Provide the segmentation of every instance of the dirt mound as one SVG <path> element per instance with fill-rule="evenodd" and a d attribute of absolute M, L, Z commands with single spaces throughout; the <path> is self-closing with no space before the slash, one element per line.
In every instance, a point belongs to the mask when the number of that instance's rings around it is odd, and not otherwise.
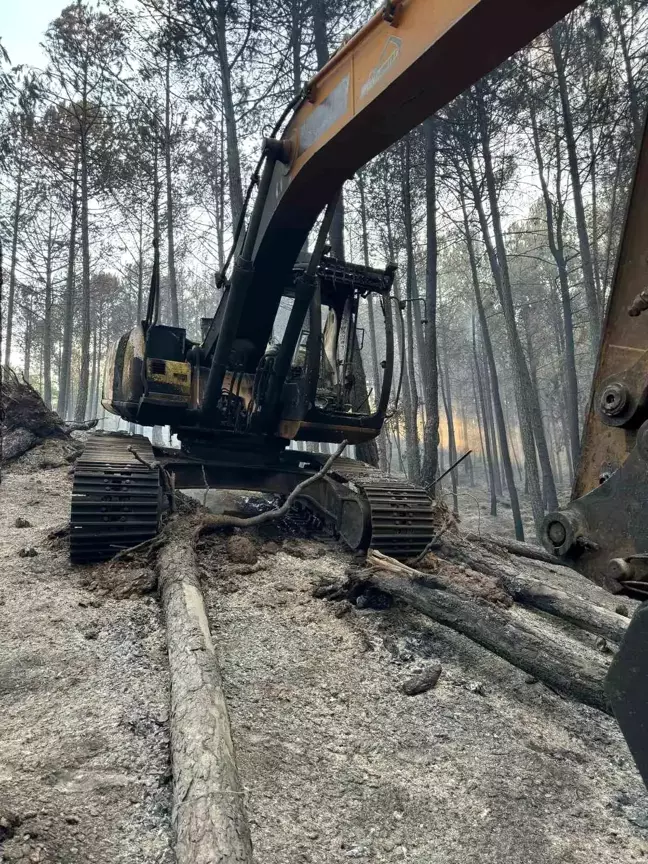
<path fill-rule="evenodd" d="M 0 391 L 0 416 L 2 420 L 0 428 L 0 457 L 3 465 L 14 464 L 36 447 L 39 451 L 16 468 L 19 473 L 30 473 L 36 470 L 58 467 L 74 460 L 82 448 L 82 444 L 72 439 L 72 432 L 76 429 L 89 429 L 94 423 L 66 424 L 57 413 L 48 408 L 38 392 L 23 378 L 7 367 L 2 367 L 2 387 Z"/>

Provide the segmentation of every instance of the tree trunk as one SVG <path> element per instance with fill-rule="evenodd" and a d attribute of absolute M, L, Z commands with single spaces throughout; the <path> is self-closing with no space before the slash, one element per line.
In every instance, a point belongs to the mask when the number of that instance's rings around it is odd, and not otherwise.
<path fill-rule="evenodd" d="M 437 182 L 437 129 L 435 117 L 431 117 L 424 122 L 426 179 L 426 313 L 427 323 L 426 328 L 424 364 L 428 371 L 425 397 L 426 407 L 423 440 L 423 458 L 422 481 L 426 488 L 431 489 L 438 472 L 439 418 L 437 345 L 437 270 L 438 248 L 436 216 Z"/>
<path fill-rule="evenodd" d="M 370 343 L 371 364 L 374 394 L 374 401 L 377 407 L 381 392 L 381 378 L 379 368 L 373 296 L 370 292 L 366 298 L 368 318 Z M 361 171 L 357 177 L 358 188 L 360 197 L 360 209 L 364 265 L 369 267 L 369 255 L 367 221 L 364 179 Z M 384 428 L 377 439 L 379 465 L 382 470 L 387 470 L 387 459 L 385 433 Z"/>
<path fill-rule="evenodd" d="M 89 236 L 88 189 L 88 148 L 87 129 L 81 132 L 81 227 L 82 263 L 81 327 L 80 358 L 80 370 L 79 381 L 74 418 L 77 422 L 84 421 L 88 392 L 90 357 L 91 316 L 90 311 L 90 259 Z"/>
<path fill-rule="evenodd" d="M 633 131 L 635 142 L 640 142 L 643 131 L 642 113 L 639 107 L 639 102 L 626 31 L 622 16 L 621 11 L 625 4 L 617 1 L 619 0 L 614 0 L 611 4 L 613 14 L 619 37 L 625 69 Z"/>
<path fill-rule="evenodd" d="M 47 245 L 45 265 L 45 290 L 42 359 L 43 367 L 43 400 L 47 406 L 51 408 L 52 398 L 51 374 L 52 336 L 52 269 L 53 247 L 53 207 L 50 202 L 48 225 Z"/>
<path fill-rule="evenodd" d="M 490 462 L 487 462 L 485 441 L 485 432 L 482 425 L 481 410 L 476 381 L 476 361 L 474 341 L 475 341 L 473 336 L 473 363 L 471 369 L 471 375 L 474 405 L 480 445 L 480 452 L 483 472 L 485 481 L 489 492 L 489 496 L 492 495 L 492 479 L 489 473 L 491 469 Z M 473 322 L 473 333 L 474 331 L 474 320 Z M 493 503 L 491 499 L 491 508 Z"/>
<path fill-rule="evenodd" d="M 227 862 L 231 864 L 252 864 L 252 843 L 244 806 L 243 790 L 238 773 L 221 673 L 206 614 L 192 542 L 191 525 L 176 524 L 174 532 L 159 554 L 159 580 L 165 618 L 171 689 L 171 763 L 173 775 L 173 798 L 172 821 L 175 837 L 175 858 L 178 864 L 194 864 L 198 862 Z"/>
<path fill-rule="evenodd" d="M 481 407 L 481 414 L 484 419 L 483 425 L 488 473 L 488 482 L 490 501 L 490 514 L 493 518 L 497 516 L 497 497 L 492 454 L 491 431 L 486 418 L 485 398 L 482 375 L 476 346 L 475 323 L 473 318 L 473 351 L 475 378 L 477 385 L 477 389 L 479 397 L 478 411 Z"/>
<path fill-rule="evenodd" d="M 12 235 L 9 280 L 9 290 L 7 300 L 5 347 L 5 355 L 4 364 L 9 368 L 11 361 L 11 355 L 15 296 L 18 240 L 22 202 L 23 158 L 21 149 L 19 157 L 16 184 L 16 191 L 12 223 Z"/>
<path fill-rule="evenodd" d="M 76 237 L 78 214 L 78 184 L 80 155 L 78 146 L 75 155 L 71 195 L 71 220 L 64 305 L 63 338 L 57 407 L 57 413 L 64 419 L 70 402 L 71 386 L 72 343 L 74 324 L 75 279 Z"/>
<path fill-rule="evenodd" d="M 564 132 L 573 192 L 575 216 L 583 274 L 590 338 L 590 348 L 593 358 L 597 357 L 601 325 L 599 304 L 594 274 L 591 248 L 587 226 L 578 161 L 577 147 L 572 110 L 570 102 L 562 44 L 565 39 L 565 27 L 563 22 L 559 22 L 550 32 L 550 43 L 557 75 L 563 119 Z"/>
<path fill-rule="evenodd" d="M 442 358 L 440 353 L 439 358 L 439 378 L 442 397 L 448 430 L 449 462 L 451 466 L 457 461 L 457 455 L 453 411 L 450 384 L 450 380 L 448 372 L 448 361 L 447 354 Z M 451 471 L 451 482 L 453 502 L 453 514 L 457 519 L 459 515 L 457 480 L 457 471 L 455 469 Z"/>
<path fill-rule="evenodd" d="M 525 433 L 527 437 L 527 447 L 531 450 L 531 436 L 535 439 L 542 475 L 543 499 L 551 511 L 558 508 L 556 491 L 542 419 L 542 415 L 537 391 L 532 385 L 528 368 L 518 333 L 512 297 L 511 283 L 496 186 L 482 86 L 477 84 L 475 90 L 483 157 L 485 165 L 485 179 L 493 224 L 496 252 L 491 261 L 497 265 L 494 275 L 504 313 L 519 388 L 521 412 L 527 419 L 528 429 Z M 534 485 L 535 463 L 534 458 L 531 478 Z M 525 459 L 529 460 L 525 452 Z M 539 524 L 536 518 L 537 529 Z"/>
<path fill-rule="evenodd" d="M 385 557 L 370 553 L 368 560 L 373 569 L 365 579 L 370 584 L 436 621 L 457 631 L 564 695 L 608 713 L 610 709 L 603 690 L 603 683 L 609 664 L 592 650 L 586 652 L 580 642 L 564 639 L 559 641 L 544 637 L 509 614 L 482 600 L 459 596 L 448 590 L 431 587 L 435 582 L 434 575 L 427 576 L 390 559 L 388 564 L 384 561 Z"/>
<path fill-rule="evenodd" d="M 143 317 L 143 298 L 144 264 L 143 231 L 143 210 L 141 205 L 140 210 L 140 214 L 138 236 L 138 259 L 137 292 L 137 323 L 140 324 Z"/>
<path fill-rule="evenodd" d="M 562 229 L 564 214 L 563 202 L 558 202 L 559 211 L 558 218 L 554 221 L 554 206 L 549 193 L 534 103 L 532 98 L 530 105 L 534 147 L 544 201 L 547 226 L 548 244 L 558 272 L 564 334 L 564 366 L 567 395 L 567 422 L 569 430 L 569 438 L 573 462 L 578 463 L 580 450 L 579 409 L 578 380 L 576 367 L 573 318 L 567 265 L 565 255 L 563 233 Z M 557 190 L 560 195 L 560 149 L 558 141 L 555 152 L 557 163 Z"/>
<path fill-rule="evenodd" d="M 464 447 L 468 450 L 472 449 L 470 445 L 467 419 L 465 403 L 464 404 L 463 397 L 460 401 L 461 412 L 462 434 Z M 472 453 L 464 460 L 464 473 L 468 480 L 470 486 L 474 488 L 474 475 Z"/>
<path fill-rule="evenodd" d="M 221 76 L 221 95 L 223 110 L 225 118 L 230 204 L 232 216 L 232 225 L 236 226 L 243 210 L 243 196 L 237 126 L 232 91 L 231 70 L 228 57 L 227 42 L 227 3 L 223 0 L 218 0 L 216 33 L 218 48 L 218 57 Z"/>
<path fill-rule="evenodd" d="M 25 379 L 29 384 L 31 375 L 31 359 L 33 335 L 33 311 L 32 304 L 33 302 L 30 298 L 29 305 L 25 305 L 25 333 L 23 359 L 23 374 Z"/>
<path fill-rule="evenodd" d="M 168 283 L 171 305 L 171 314 L 172 326 L 179 327 L 179 313 L 177 283 L 175 261 L 174 232 L 174 219 L 171 154 L 171 117 L 170 94 L 170 51 L 167 51 L 165 74 L 165 120 L 164 137 L 166 188 L 166 200 L 168 260 Z"/>
<path fill-rule="evenodd" d="M 510 456 L 507 432 L 507 425 L 504 414 L 494 353 L 481 293 L 481 289 L 474 246 L 469 223 L 463 182 L 460 189 L 465 235 L 481 334 L 487 361 L 492 389 L 493 404 L 501 454 L 514 524 L 515 535 L 518 540 L 524 540 L 524 532 L 517 490 Z M 539 500 L 539 483 L 537 483 L 537 494 Z M 484 415 L 484 426 L 487 419 Z M 535 451 L 532 458 L 535 460 Z"/>

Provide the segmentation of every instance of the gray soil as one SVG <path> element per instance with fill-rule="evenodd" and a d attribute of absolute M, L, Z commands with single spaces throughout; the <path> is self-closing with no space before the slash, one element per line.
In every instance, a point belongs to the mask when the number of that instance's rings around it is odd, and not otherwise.
<path fill-rule="evenodd" d="M 168 687 L 165 642 L 156 598 L 131 592 L 133 583 L 148 591 L 155 586 L 152 575 L 124 568 L 70 567 L 64 542 L 49 541 L 48 532 L 68 519 L 71 479 L 68 466 L 22 474 L 39 466 L 31 453 L 4 476 L 0 488 L 0 727 L 2 754 L 0 761 L 0 852 L 3 861 L 71 864 L 76 861 L 134 864 L 172 861 L 169 843 Z M 29 521 L 30 527 L 15 528 L 17 518 Z M 34 550 L 34 557 L 20 557 L 19 551 Z"/>
<path fill-rule="evenodd" d="M 262 571 L 237 573 L 227 558 L 224 539 L 212 540 L 201 556 L 208 613 L 220 656 L 257 864 L 302 863 L 333 864 L 355 858 L 373 862 L 484 862 L 522 864 L 631 862 L 648 856 L 648 798 L 614 720 L 592 709 L 563 700 L 518 670 L 463 637 L 401 608 L 378 612 L 312 598 L 313 587 L 342 575 L 351 559 L 332 543 L 290 540 L 276 556 L 261 555 Z M 406 680 L 440 660 L 443 669 L 437 688 L 411 698 L 402 691 Z"/>
<path fill-rule="evenodd" d="M 231 563 L 232 542 L 221 535 L 206 541 L 199 557 L 211 627 L 220 656 L 257 864 L 339 864 L 355 858 L 369 862 L 540 864 L 558 862 L 622 864 L 648 857 L 648 798 L 616 725 L 609 716 L 562 699 L 494 655 L 424 617 L 396 607 L 380 612 L 313 598 L 314 587 L 342 576 L 353 559 L 330 539 L 290 539 L 275 530 L 274 544 Z M 154 574 L 140 566 L 69 567 L 64 540 L 48 540 L 48 533 L 67 519 L 71 481 L 67 465 L 45 471 L 33 454 L 0 484 L 0 737 L 0 846 L 2 860 L 64 864 L 75 862 L 172 862 L 169 819 L 168 682 L 163 623 L 155 596 Z M 433 690 L 407 697 L 407 681 L 440 663 L 443 671 Z M 238 498 L 226 495 L 219 509 L 232 509 Z M 19 551 L 32 547 L 37 555 L 21 558 Z M 28 520 L 31 527 L 15 528 L 17 518 Z M 264 538 L 250 535 L 259 550 Z"/>

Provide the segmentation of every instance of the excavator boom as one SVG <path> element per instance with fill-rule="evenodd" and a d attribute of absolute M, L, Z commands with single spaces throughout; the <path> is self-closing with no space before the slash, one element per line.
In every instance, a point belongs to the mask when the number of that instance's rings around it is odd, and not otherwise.
<path fill-rule="evenodd" d="M 282 138 L 284 162 L 276 160 L 260 215 L 252 256 L 254 270 L 236 321 L 237 337 L 255 346 L 247 362 L 251 371 L 265 350 L 284 284 L 311 228 L 333 193 L 357 170 L 577 6 L 576 0 L 391 0 L 339 50 L 309 84 L 306 97 L 290 121 Z"/>

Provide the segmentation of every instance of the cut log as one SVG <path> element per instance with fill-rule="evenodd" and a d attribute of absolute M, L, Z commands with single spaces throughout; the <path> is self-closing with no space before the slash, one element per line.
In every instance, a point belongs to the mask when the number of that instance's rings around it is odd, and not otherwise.
<path fill-rule="evenodd" d="M 613 612 L 619 605 L 626 605 L 632 611 L 639 603 L 626 598 L 620 603 L 619 598 L 587 579 L 581 574 L 562 563 L 551 563 L 537 559 L 530 559 L 509 553 L 502 547 L 491 545 L 486 542 L 470 542 L 465 535 L 449 534 L 444 537 L 442 546 L 433 553 L 437 557 L 455 563 L 464 564 L 477 571 L 493 577 L 527 575 L 563 592 Z"/>
<path fill-rule="evenodd" d="M 456 630 L 544 683 L 557 692 L 608 713 L 610 709 L 603 690 L 603 681 L 609 665 L 605 658 L 588 651 L 580 644 L 543 638 L 507 613 L 478 598 L 470 599 L 432 586 L 425 575 L 379 553 L 371 552 L 366 560 L 372 568 L 357 577 L 442 624 Z"/>
<path fill-rule="evenodd" d="M 550 586 L 539 580 L 520 575 L 516 576 L 501 574 L 500 580 L 513 599 L 518 603 L 536 608 L 560 618 L 591 633 L 616 643 L 621 643 L 629 623 L 627 618 Z"/>
<path fill-rule="evenodd" d="M 192 540 L 193 523 L 187 518 L 178 518 L 171 528 L 168 541 L 158 554 L 159 581 L 165 617 L 171 684 L 171 757 L 173 777 L 173 805 L 172 822 L 176 839 L 175 851 L 177 864 L 252 864 L 252 847 L 249 826 L 245 815 L 243 789 L 239 779 L 219 665 L 210 632 L 199 581 Z"/>
<path fill-rule="evenodd" d="M 498 546 L 512 554 L 533 560 L 542 561 L 548 563 L 560 565 L 564 562 L 547 552 L 542 547 L 522 542 L 509 538 L 490 535 L 480 535 L 473 533 L 469 533 L 465 535 L 465 539 L 472 542 L 481 543 L 486 543 Z"/>

